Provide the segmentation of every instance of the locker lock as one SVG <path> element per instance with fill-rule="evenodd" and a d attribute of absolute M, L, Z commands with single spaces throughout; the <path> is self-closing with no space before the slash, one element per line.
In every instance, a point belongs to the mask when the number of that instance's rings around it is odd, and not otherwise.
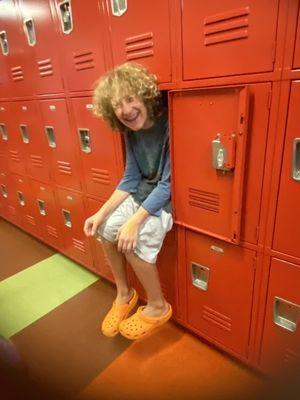
<path fill-rule="evenodd" d="M 123 15 L 127 10 L 127 0 L 111 0 L 111 6 L 112 14 L 115 16 L 119 17 Z"/>
<path fill-rule="evenodd" d="M 0 40 L 2 52 L 3 55 L 8 55 L 9 53 L 9 48 L 7 36 L 6 31 L 1 31 L 0 34 Z"/>
<path fill-rule="evenodd" d="M 280 327 L 291 332 L 296 332 L 300 319 L 300 305 L 291 302 L 277 296 L 275 296 L 273 302 L 273 322 Z"/>
<path fill-rule="evenodd" d="M 71 2 L 69 0 L 59 3 L 58 5 L 60 13 L 59 12 L 61 22 L 62 30 L 64 34 L 69 34 L 73 29 L 73 22 L 72 15 Z"/>
<path fill-rule="evenodd" d="M 235 160 L 236 138 L 236 134 L 229 134 L 231 135 L 226 134 L 218 133 L 216 138 L 212 142 L 212 160 L 213 168 L 218 170 L 229 171 L 235 168 Z"/>
<path fill-rule="evenodd" d="M 292 170 L 292 179 L 294 179 L 296 181 L 300 182 L 300 138 L 295 138 L 293 142 L 293 151 Z"/>

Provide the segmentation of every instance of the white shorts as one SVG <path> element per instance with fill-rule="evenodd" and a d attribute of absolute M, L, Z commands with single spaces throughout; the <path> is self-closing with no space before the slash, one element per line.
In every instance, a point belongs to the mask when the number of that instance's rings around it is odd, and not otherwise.
<path fill-rule="evenodd" d="M 149 216 L 140 227 L 136 249 L 134 251 L 135 254 L 145 261 L 151 263 L 155 263 L 159 252 L 162 246 L 163 241 L 167 232 L 171 230 L 173 223 L 172 214 L 165 212 L 164 209 L 159 217 L 152 215 Z M 113 211 L 108 218 L 98 229 L 97 236 L 101 236 L 111 242 L 115 242 L 116 235 L 119 228 L 137 211 L 140 206 L 136 203 L 131 195 Z M 96 239 L 101 240 L 99 237 Z"/>

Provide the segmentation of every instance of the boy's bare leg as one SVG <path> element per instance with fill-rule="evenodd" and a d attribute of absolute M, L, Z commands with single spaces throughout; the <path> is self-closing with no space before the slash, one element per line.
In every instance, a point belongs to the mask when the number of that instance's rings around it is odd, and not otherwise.
<path fill-rule="evenodd" d="M 145 289 L 147 294 L 147 298 L 148 302 L 146 306 L 143 311 L 143 314 L 154 317 L 158 317 L 166 314 L 169 309 L 169 307 L 164 297 L 162 292 L 158 273 L 156 264 L 152 264 L 145 261 L 140 258 L 132 252 L 126 254 L 126 258 L 131 265 L 138 278 Z"/>
<path fill-rule="evenodd" d="M 131 299 L 132 293 L 128 285 L 126 270 L 126 261 L 124 255 L 118 251 L 116 245 L 107 240 L 102 237 L 101 240 L 105 252 L 110 263 L 110 266 L 116 282 L 117 290 L 116 304 L 122 304 L 126 303 Z"/>

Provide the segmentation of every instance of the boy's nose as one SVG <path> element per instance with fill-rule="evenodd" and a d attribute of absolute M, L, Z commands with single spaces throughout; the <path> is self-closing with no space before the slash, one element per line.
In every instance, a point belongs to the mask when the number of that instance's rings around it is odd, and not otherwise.
<path fill-rule="evenodd" d="M 126 115 L 131 113 L 132 106 L 131 108 L 131 106 L 128 102 L 124 101 L 123 101 L 121 105 L 122 113 Z"/>

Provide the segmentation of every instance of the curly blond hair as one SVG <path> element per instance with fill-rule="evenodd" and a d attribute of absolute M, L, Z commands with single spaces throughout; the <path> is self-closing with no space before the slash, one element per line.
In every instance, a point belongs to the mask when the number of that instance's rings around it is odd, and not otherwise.
<path fill-rule="evenodd" d="M 93 98 L 93 111 L 95 115 L 103 118 L 110 126 L 114 131 L 125 132 L 129 129 L 121 123 L 114 113 L 114 108 L 127 97 L 131 96 L 135 96 L 143 102 L 147 110 L 149 119 L 153 122 L 161 113 L 161 95 L 158 89 L 156 76 L 152 74 L 144 67 L 135 63 L 128 62 L 113 69 L 99 79 L 96 83 Z"/>

